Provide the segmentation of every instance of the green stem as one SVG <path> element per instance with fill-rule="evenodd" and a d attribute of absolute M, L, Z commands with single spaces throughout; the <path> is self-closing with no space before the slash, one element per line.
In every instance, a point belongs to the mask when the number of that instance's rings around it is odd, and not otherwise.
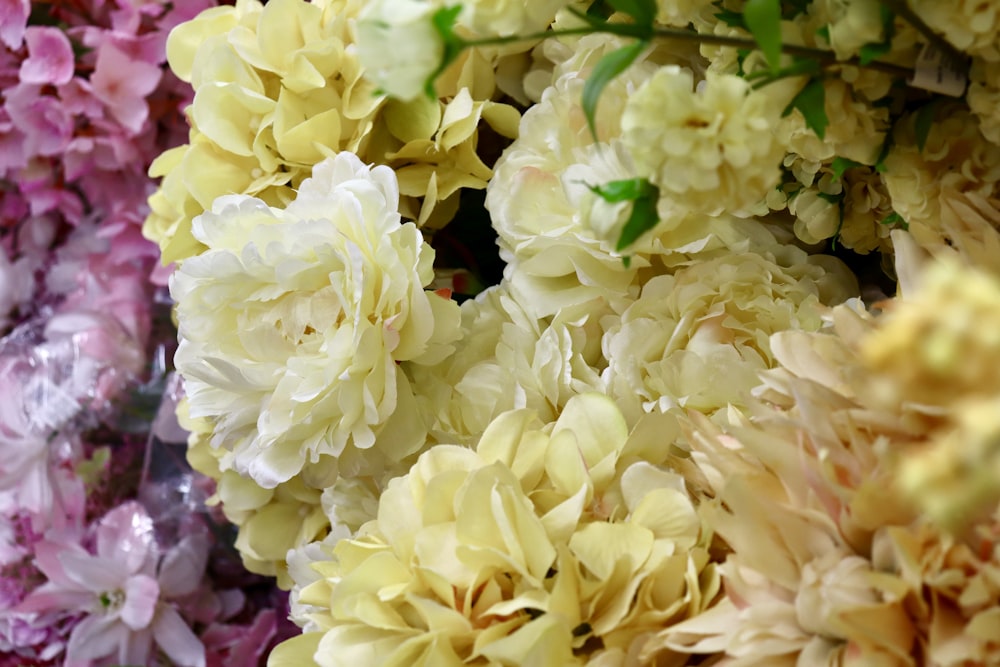
<path fill-rule="evenodd" d="M 600 27 L 592 26 L 534 33 L 526 35 L 503 36 L 461 41 L 464 47 L 473 47 L 502 45 L 524 41 L 533 41 L 556 37 L 585 35 L 595 33 L 606 33 L 624 37 L 645 38 L 651 33 L 642 31 L 633 24 L 609 24 Z M 904 66 L 877 60 L 862 64 L 859 58 L 855 57 L 844 60 L 838 60 L 833 52 L 817 48 L 787 44 L 782 44 L 782 51 L 790 55 L 811 58 L 822 64 L 831 65 L 851 66 L 883 72 L 895 76 L 907 78 L 912 74 L 912 69 Z M 732 36 L 701 34 L 697 32 L 677 29 L 659 28 L 651 30 L 652 36 L 668 40 L 683 41 L 747 49 L 757 49 L 757 43 L 751 38 Z"/>

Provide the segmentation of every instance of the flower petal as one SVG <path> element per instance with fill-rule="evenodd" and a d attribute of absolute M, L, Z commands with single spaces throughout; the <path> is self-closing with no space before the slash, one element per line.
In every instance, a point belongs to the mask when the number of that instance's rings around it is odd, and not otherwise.
<path fill-rule="evenodd" d="M 120 612 L 123 622 L 135 631 L 147 627 L 153 617 L 160 594 L 160 589 L 157 581 L 146 575 L 136 575 L 128 579 L 125 584 L 125 600 Z"/>
<path fill-rule="evenodd" d="M 156 642 L 171 660 L 175 664 L 181 667 L 205 667 L 206 662 L 204 646 L 178 614 L 172 607 L 162 606 L 153 623 L 153 632 Z"/>

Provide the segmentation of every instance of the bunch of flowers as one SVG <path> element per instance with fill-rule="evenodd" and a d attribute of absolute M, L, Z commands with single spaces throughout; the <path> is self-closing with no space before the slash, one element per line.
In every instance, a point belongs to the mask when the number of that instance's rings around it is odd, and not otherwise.
<path fill-rule="evenodd" d="M 282 0 L 208 11 L 170 36 L 171 66 L 196 89 L 189 145 L 160 157 L 154 172 L 165 177 L 145 231 L 179 267 L 171 280 L 186 395 L 179 407 L 193 465 L 218 483 L 214 501 L 237 529 L 243 564 L 291 590 L 291 617 L 303 632 L 274 650 L 269 664 L 596 664 L 987 664 L 996 660 L 998 455 L 994 363 L 1000 216 L 993 72 L 1000 12 L 930 3 L 743 0 L 455 3 L 384 0 L 347 3 Z M 278 52 L 272 30 L 292 24 L 302 43 Z M 502 265 L 491 277 L 483 270 L 494 238 Z M 486 188 L 484 200 L 458 190 Z"/>
<path fill-rule="evenodd" d="M 996 664 L 1000 631 L 1000 409 L 997 378 L 1000 306 L 1000 5 L 992 1 L 782 0 L 240 0 L 233 6 L 49 6 L 0 12 L 5 90 L 0 132 L 7 218 L 0 268 L 0 317 L 15 330 L 0 349 L 9 400 L 0 401 L 4 590 L 0 638 L 23 662 L 253 664 L 279 636 L 277 617 L 290 617 L 300 632 L 272 650 L 269 665 L 936 665 Z M 169 275 L 183 396 L 164 404 L 187 433 L 187 460 L 210 480 L 157 479 L 157 448 L 116 457 L 106 468 L 91 426 L 141 378 L 149 345 L 149 249 L 133 233 L 140 218 Z M 203 489 L 211 517 L 229 520 L 243 567 L 291 592 L 288 615 L 274 598 L 244 599 L 207 553 L 219 523 L 163 501 L 182 488 Z M 159 94 L 187 106 L 187 144 L 155 143 L 177 131 L 160 117 Z M 153 476 L 118 496 L 106 484 L 142 458 Z M 14 272 L 45 276 L 43 311 L 31 317 L 37 286 L 15 287 Z M 100 184 L 127 162 L 129 193 L 117 195 Z M 141 174 L 154 154 L 150 174 L 163 180 L 153 193 Z M 128 68 L 108 69 L 115 54 L 131 54 Z"/>
<path fill-rule="evenodd" d="M 181 111 L 190 91 L 165 68 L 165 40 L 170 29 L 210 6 L 212 2 L 144 3 L 88 2 L 11 3 L 0 11 L 0 439 L 0 664 L 89 666 L 156 664 L 231 666 L 256 664 L 285 630 L 283 599 L 270 582 L 251 576 L 233 560 L 225 525 L 206 515 L 201 500 L 211 491 L 188 469 L 165 466 L 163 456 L 178 439 L 171 402 L 154 422 L 155 405 L 163 391 L 172 335 L 155 283 L 156 246 L 141 236 L 141 224 L 149 210 L 145 201 L 155 188 L 146 171 L 155 156 L 182 141 L 186 127 Z"/>

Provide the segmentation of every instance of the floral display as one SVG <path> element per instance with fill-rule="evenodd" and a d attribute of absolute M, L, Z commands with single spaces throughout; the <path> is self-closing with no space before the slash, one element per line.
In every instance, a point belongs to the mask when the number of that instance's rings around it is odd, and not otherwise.
<path fill-rule="evenodd" d="M 1000 2 L 888 0 L 252 0 L 0 2 L 0 667 L 338 667 L 408 665 L 682 667 L 686 665 L 952 667 L 1000 664 L 1000 64 Z"/>

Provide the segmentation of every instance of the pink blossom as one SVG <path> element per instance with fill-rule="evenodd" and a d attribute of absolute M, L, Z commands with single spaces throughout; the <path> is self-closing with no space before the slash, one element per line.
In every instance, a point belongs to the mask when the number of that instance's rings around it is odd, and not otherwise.
<path fill-rule="evenodd" d="M 152 521 L 138 502 L 127 502 L 109 512 L 97 525 L 96 554 L 91 554 L 76 542 L 42 541 L 36 550 L 36 564 L 49 580 L 28 595 L 16 610 L 22 612 L 82 612 L 85 616 L 71 631 L 66 651 L 66 667 L 89 665 L 90 661 L 110 658 L 122 664 L 147 664 L 153 642 L 179 667 L 205 667 L 204 647 L 173 606 L 165 600 L 177 592 L 189 592 L 199 585 L 204 568 L 203 546 L 184 541 L 166 554 L 160 568 Z"/>
<path fill-rule="evenodd" d="M 74 120 L 57 97 L 49 95 L 42 95 L 40 86 L 23 83 L 5 92 L 7 112 L 13 124 L 24 136 L 24 150 L 29 155 L 52 156 L 62 153 L 71 139 L 74 128 Z"/>
<path fill-rule="evenodd" d="M 32 26 L 26 29 L 24 36 L 28 51 L 29 57 L 22 62 L 20 69 L 20 81 L 29 84 L 47 84 L 60 85 L 68 83 L 73 77 L 75 66 L 74 56 L 71 43 L 65 33 L 59 28 Z"/>
<path fill-rule="evenodd" d="M 97 58 L 94 72 L 90 80 L 95 93 L 105 104 L 114 118 L 133 135 L 138 133 L 147 119 L 149 112 L 148 104 L 145 98 L 158 86 L 162 73 L 160 67 L 152 63 L 131 59 L 113 44 L 109 41 L 104 41 L 97 48 Z"/>
<path fill-rule="evenodd" d="M 19 49 L 23 38 L 31 6 L 30 0 L 0 0 L 0 42 L 12 50 Z"/>
<path fill-rule="evenodd" d="M 213 624 L 202 633 L 201 638 L 206 647 L 207 655 L 207 667 L 244 667 L 259 664 L 260 659 L 277 634 L 277 623 L 275 611 L 269 609 L 259 612 L 249 627 L 230 624 Z"/>

